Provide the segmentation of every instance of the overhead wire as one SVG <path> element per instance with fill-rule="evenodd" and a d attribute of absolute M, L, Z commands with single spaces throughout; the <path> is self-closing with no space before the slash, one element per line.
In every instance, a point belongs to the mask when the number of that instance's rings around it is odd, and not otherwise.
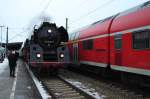
<path fill-rule="evenodd" d="M 86 3 L 90 0 L 84 0 L 84 1 L 80 3 L 77 7 L 77 8 L 83 6 L 81 5 L 85 5 L 85 3 Z"/>
<path fill-rule="evenodd" d="M 19 33 L 17 33 L 17 34 L 8 40 L 9 41 L 10 41 L 17 37 L 18 36 L 23 36 Z"/>
<path fill-rule="evenodd" d="M 48 0 L 47 4 L 42 8 L 41 13 L 42 15 L 46 10 L 46 8 L 47 10 L 49 6 L 52 1 L 53 0 Z M 9 29 L 18 30 L 23 30 L 22 33 L 26 31 L 25 28 L 18 28 L 20 27 L 15 28 L 9 27 Z M 22 36 L 22 34 L 18 33 L 17 34 L 9 39 L 9 41 L 13 40 L 14 38 L 18 36 Z M 2 38 L 4 42 L 6 39 L 6 38 Z"/>
<path fill-rule="evenodd" d="M 14 30 L 23 30 L 23 28 L 11 28 L 13 27 L 9 28 L 9 29 Z M 6 37 L 4 35 L 2 38 L 2 42 L 5 42 L 6 41 Z M 22 35 L 19 33 L 18 33 L 18 34 Z M 13 39 L 15 37 L 14 35 Z M 7 29 L 6 27 L 5 29 Z"/>
<path fill-rule="evenodd" d="M 41 14 L 42 14 L 47 10 L 49 6 L 52 1 L 53 0 L 49 0 L 46 6 L 42 9 Z"/>
<path fill-rule="evenodd" d="M 86 15 L 81 16 L 75 20 L 72 21 L 72 25 L 73 24 L 77 22 L 85 17 L 86 17 L 93 13 L 102 8 L 115 1 L 116 0 L 110 0 L 108 1 L 94 9 L 85 14 Z"/>
<path fill-rule="evenodd" d="M 41 11 L 41 13 L 40 11 L 41 15 L 47 10 L 49 6 L 52 1 L 53 0 L 48 0 L 48 2 L 47 3 Z M 21 36 L 21 34 L 17 33 L 19 34 L 17 34 L 13 37 L 10 39 L 9 40 L 9 41 L 13 39 L 17 36 Z M 16 28 L 16 29 L 20 29 L 24 30 L 23 33 L 24 32 L 26 31 L 24 29 L 26 28 Z"/>
<path fill-rule="evenodd" d="M 8 39 L 10 40 L 7 41 L 10 41 L 14 39 L 18 36 L 20 36 L 20 37 L 24 36 L 24 34 L 23 36 L 24 32 L 28 30 L 28 28 L 21 28 L 17 27 L 19 28 L 13 28 L 11 27 L 8 29 L 15 30 L 13 29 L 17 30 L 15 29 L 19 30 L 23 30 L 22 31 L 18 33 L 14 36 Z M 14 32 L 16 31 L 12 31 Z M 27 35 L 27 34 L 26 33 L 26 35 Z"/>
<path fill-rule="evenodd" d="M 84 5 L 86 4 L 84 3 L 86 3 L 90 0 L 84 0 L 84 1 L 79 4 L 80 5 L 75 6 L 75 8 L 71 8 L 73 9 L 69 11 L 69 13 L 71 16 L 74 12 L 75 13 L 74 11 L 76 10 L 77 7 L 78 9 Z M 73 10 L 73 11 L 72 12 L 72 10 Z"/>

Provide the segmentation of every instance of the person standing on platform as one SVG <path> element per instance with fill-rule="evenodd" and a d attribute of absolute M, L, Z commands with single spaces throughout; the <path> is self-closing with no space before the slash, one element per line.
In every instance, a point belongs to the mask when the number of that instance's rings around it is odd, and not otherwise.
<path fill-rule="evenodd" d="M 17 56 L 15 52 L 16 51 L 11 51 L 9 55 L 8 56 L 9 65 L 10 69 L 10 77 L 15 77 L 15 70 L 16 66 Z"/>

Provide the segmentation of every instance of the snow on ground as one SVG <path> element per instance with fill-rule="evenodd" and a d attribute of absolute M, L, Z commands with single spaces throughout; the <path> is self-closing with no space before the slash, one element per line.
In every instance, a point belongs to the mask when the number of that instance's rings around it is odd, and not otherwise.
<path fill-rule="evenodd" d="M 51 99 L 51 97 L 46 91 L 45 89 L 44 91 L 43 85 L 41 83 L 33 74 L 29 69 L 27 65 L 26 64 L 27 70 L 28 68 L 29 73 L 31 76 L 33 80 L 36 85 L 36 86 L 39 91 L 39 92 L 41 95 L 43 99 Z"/>
<path fill-rule="evenodd" d="M 3 73 L 8 66 L 8 59 L 6 57 L 2 63 L 0 63 L 0 74 Z"/>
<path fill-rule="evenodd" d="M 91 88 L 87 88 L 85 85 L 80 82 L 76 81 L 72 79 L 65 79 L 65 80 L 75 86 L 81 90 L 85 92 L 96 99 L 102 99 L 106 96 L 102 95 L 98 95 L 100 94 L 96 92 L 95 89 Z"/>

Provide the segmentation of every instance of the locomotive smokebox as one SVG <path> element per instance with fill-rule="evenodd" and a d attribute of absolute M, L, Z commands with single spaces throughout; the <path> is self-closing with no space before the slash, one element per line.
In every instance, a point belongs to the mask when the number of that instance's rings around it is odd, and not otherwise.
<path fill-rule="evenodd" d="M 55 23 L 43 22 L 39 28 L 34 30 L 34 41 L 44 48 L 47 49 L 54 49 L 59 46 L 61 42 L 67 42 L 68 40 L 68 34 L 65 28 L 61 26 L 61 27 L 58 28 Z"/>

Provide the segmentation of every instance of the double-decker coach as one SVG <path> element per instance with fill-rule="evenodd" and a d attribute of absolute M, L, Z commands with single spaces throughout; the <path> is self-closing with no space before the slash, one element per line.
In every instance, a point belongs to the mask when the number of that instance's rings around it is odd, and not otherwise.
<path fill-rule="evenodd" d="M 128 10 L 107 18 L 103 20 L 98 21 L 86 27 L 80 29 L 73 33 L 69 35 L 69 43 L 68 41 L 67 45 L 69 48 L 70 55 L 72 63 L 78 65 L 82 66 L 86 66 L 96 68 L 110 74 L 111 71 L 116 71 L 121 72 L 121 77 L 127 81 L 129 81 L 132 79 L 136 82 L 144 81 L 146 82 L 150 80 L 146 78 L 150 76 L 150 56 L 149 58 L 150 52 L 150 1 L 148 1 L 143 4 Z M 113 74 L 112 74 L 114 76 L 118 76 Z"/>

